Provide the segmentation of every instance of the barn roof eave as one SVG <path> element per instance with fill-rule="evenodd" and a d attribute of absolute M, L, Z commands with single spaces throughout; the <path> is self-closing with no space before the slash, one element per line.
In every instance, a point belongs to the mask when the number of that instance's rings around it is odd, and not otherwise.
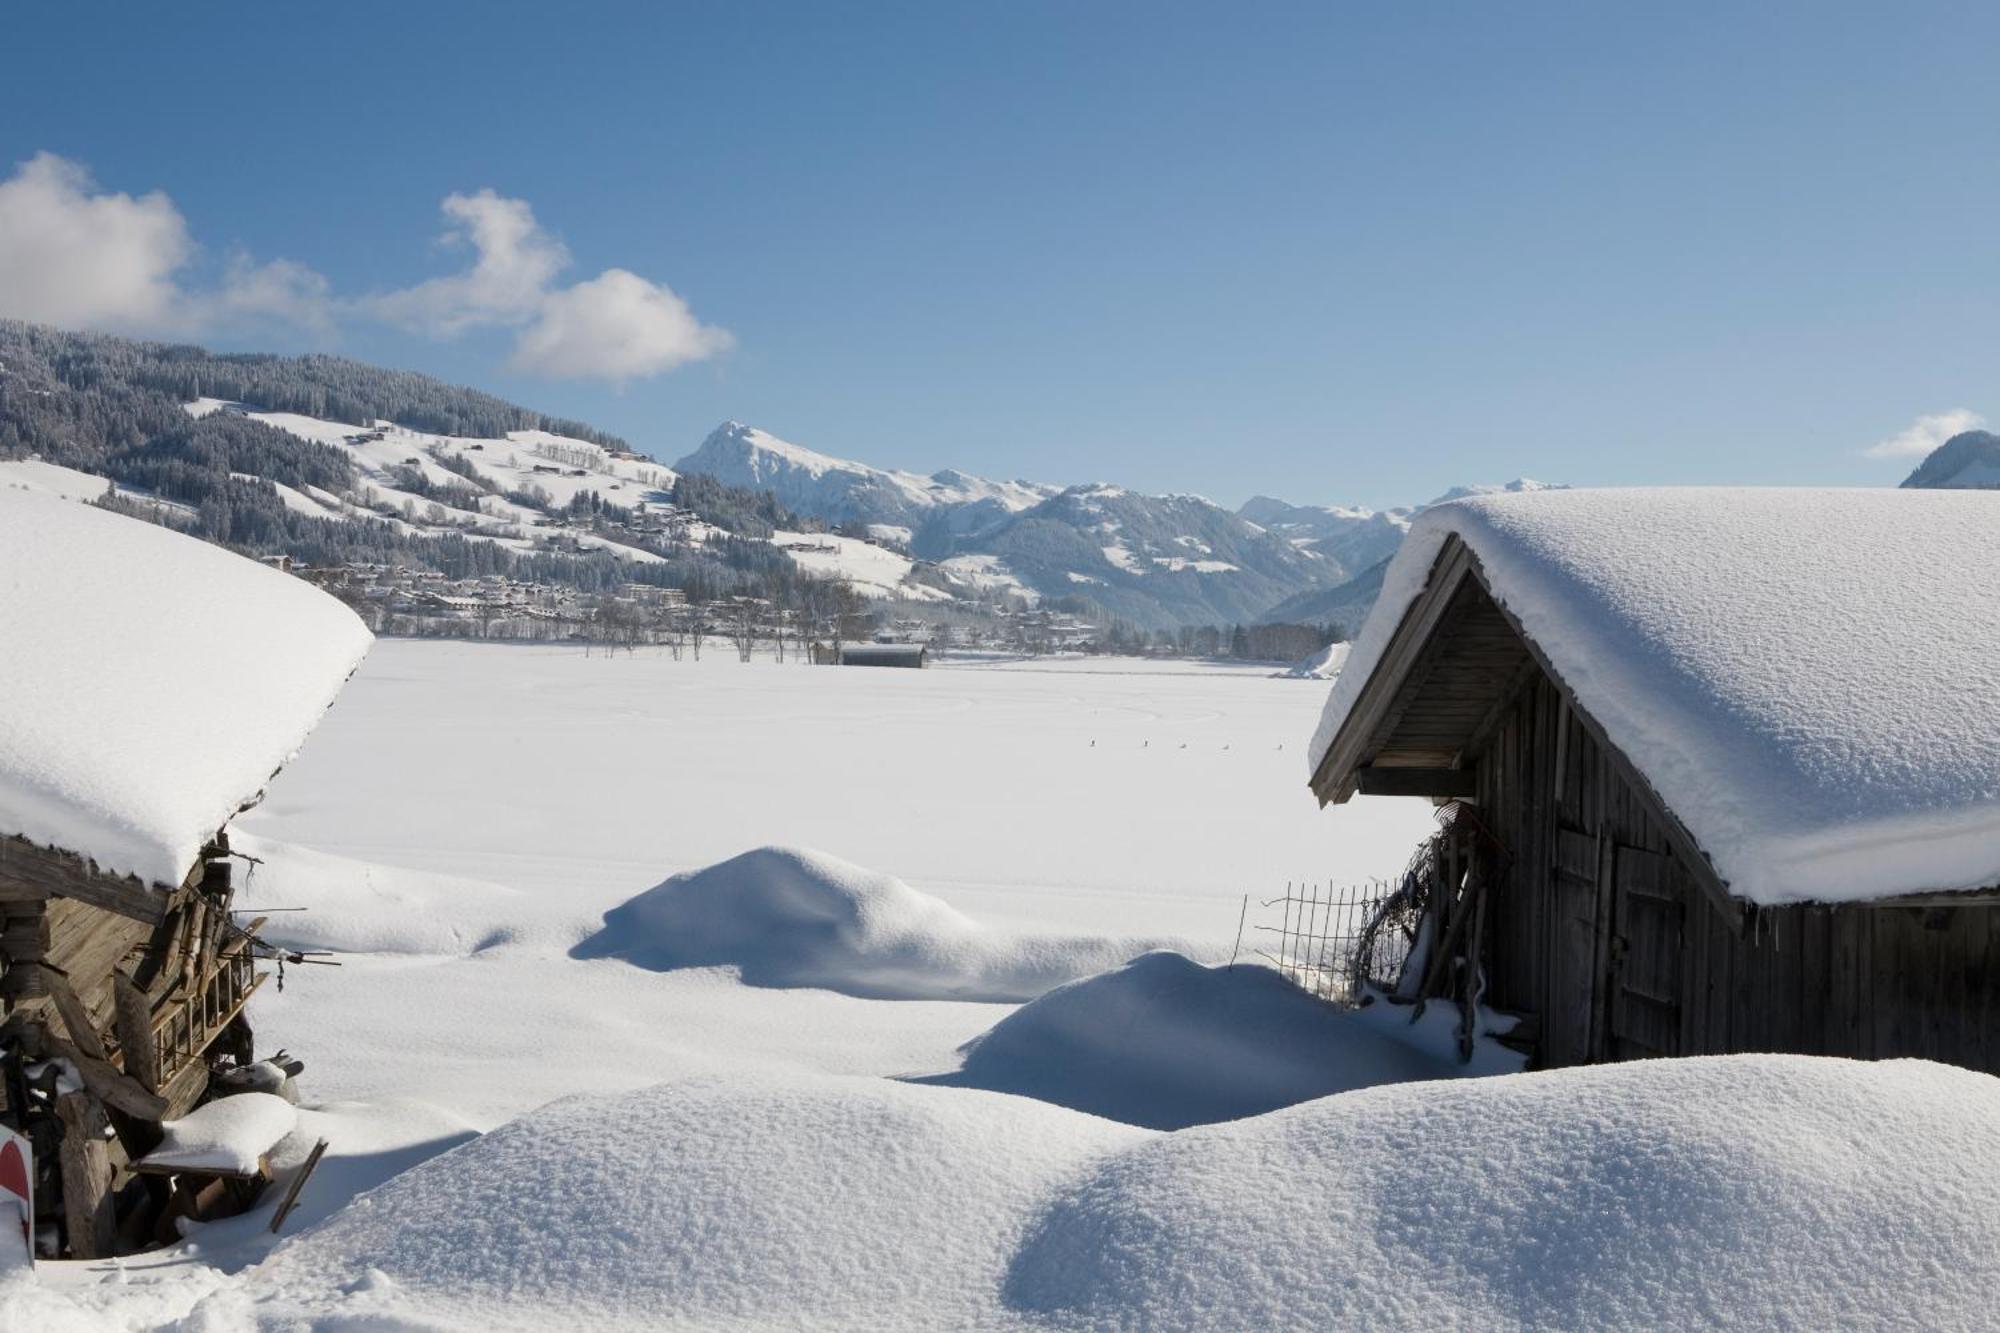
<path fill-rule="evenodd" d="M 1432 639 L 1445 625 L 1447 610 L 1467 580 L 1472 580 L 1486 593 L 1526 650 L 1613 765 L 1645 803 L 1649 813 L 1712 902 L 1732 920 L 1741 920 L 1747 902 L 1732 895 L 1707 855 L 1643 773 L 1585 709 L 1544 652 L 1497 596 L 1476 553 L 1454 533 L 1438 551 L 1422 593 L 1413 600 L 1332 740 L 1309 785 L 1322 805 L 1344 803 L 1359 791 L 1361 770 L 1382 738 L 1379 734 L 1404 686 L 1432 646 Z"/>

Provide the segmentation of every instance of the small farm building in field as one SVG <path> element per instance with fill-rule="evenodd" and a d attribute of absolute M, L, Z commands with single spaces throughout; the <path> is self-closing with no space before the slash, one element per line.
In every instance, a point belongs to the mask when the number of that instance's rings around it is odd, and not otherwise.
<path fill-rule="evenodd" d="M 836 650 L 830 650 L 831 657 L 838 665 L 849 666 L 922 668 L 928 666 L 928 649 L 926 645 L 901 643 L 859 643 L 842 645 Z"/>
<path fill-rule="evenodd" d="M 1443 505 L 1423 513 L 1388 570 L 1382 595 L 1334 687 L 1312 748 L 1311 787 L 1324 804 L 1374 792 L 1447 804 L 1446 832 L 1404 913 L 1413 959 L 1392 982 L 1407 996 L 1452 997 L 1473 1023 L 1482 1008 L 1519 1016 L 1509 1037 L 1549 1066 L 1650 1056 L 1765 1051 L 1868 1057 L 1921 1056 L 2000 1073 L 2000 493 L 1974 491 L 1662 489 L 1511 494 Z"/>
<path fill-rule="evenodd" d="M 238 910 L 227 826 L 293 754 L 369 648 L 370 634 L 344 605 L 287 574 L 171 531 L 81 503 L 0 488 L 0 848 L 0 1125 L 16 1155 L 28 1144 L 36 1233 L 53 1242 L 43 1252 L 82 1259 L 138 1249 L 173 1235 L 176 1217 L 209 1217 L 253 1196 L 262 1170 L 172 1158 L 175 1127 L 255 1071 L 245 1004 L 262 979 L 257 925 Z"/>

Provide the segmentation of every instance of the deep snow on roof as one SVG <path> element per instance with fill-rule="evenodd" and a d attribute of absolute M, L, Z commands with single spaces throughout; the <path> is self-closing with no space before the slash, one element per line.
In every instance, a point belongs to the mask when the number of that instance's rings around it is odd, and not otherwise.
<path fill-rule="evenodd" d="M 178 886 L 202 846 L 292 755 L 367 650 L 371 636 L 351 610 L 301 581 L 185 535 L 51 495 L 0 488 L 0 818 L 0 832 L 86 855 L 105 871 Z"/>
<path fill-rule="evenodd" d="M 2000 493 L 1885 490 L 1657 488 L 1484 496 L 1425 511 L 1388 571 L 1382 595 L 1328 701 L 1310 751 L 1315 770 L 1449 536 L 1461 537 L 1479 559 L 1497 600 L 1513 614 L 1575 696 L 1680 818 L 1734 894 L 1758 902 L 1845 901 L 2000 884 Z"/>

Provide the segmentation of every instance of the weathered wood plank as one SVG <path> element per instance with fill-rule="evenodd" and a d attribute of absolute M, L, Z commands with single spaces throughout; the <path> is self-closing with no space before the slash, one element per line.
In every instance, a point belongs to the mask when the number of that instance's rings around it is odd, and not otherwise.
<path fill-rule="evenodd" d="M 185 1062 L 166 1077 L 159 1094 L 163 1105 L 160 1119 L 178 1118 L 188 1113 L 208 1090 L 209 1070 L 206 1060 L 197 1058 Z"/>
<path fill-rule="evenodd" d="M 45 967 L 47 988 L 69 1040 L 81 1054 L 98 1061 L 106 1060 L 107 1054 L 96 1025 L 68 978 L 59 968 Z"/>
<path fill-rule="evenodd" d="M 107 1061 L 86 1054 L 67 1041 L 50 1037 L 47 1043 L 50 1053 L 69 1059 L 75 1065 L 87 1089 L 105 1103 L 141 1120 L 155 1122 L 167 1118 L 168 1104 L 163 1098 L 148 1091 Z"/>
<path fill-rule="evenodd" d="M 328 1139 L 319 1139 L 305 1161 L 294 1173 L 281 1202 L 274 1214 L 269 1228 L 272 1233 L 278 1232 L 294 1207 L 305 1185 L 317 1168 L 329 1144 Z"/>
<path fill-rule="evenodd" d="M 160 1077 L 151 1006 L 138 986 L 121 971 L 114 971 L 112 977 L 115 1000 L 115 1029 L 119 1042 L 124 1071 L 149 1092 L 158 1093 Z"/>
<path fill-rule="evenodd" d="M 70 1256 L 81 1261 L 109 1256 L 115 1244 L 116 1225 L 111 1188 L 113 1175 L 105 1136 L 109 1123 L 102 1102 L 88 1092 L 72 1092 L 58 1097 L 55 1108 L 64 1130 L 59 1152 L 60 1175 L 62 1179 L 66 1238 Z"/>
<path fill-rule="evenodd" d="M 1825 1014 L 1830 1002 L 1829 971 L 1828 913 L 1824 908 L 1813 906 L 1799 909 L 1798 949 L 1799 953 L 1799 1013 L 1797 1050 L 1809 1054 L 1828 1053 Z"/>
<path fill-rule="evenodd" d="M 20 837 L 0 837 L 0 880 L 51 896 L 77 899 L 108 911 L 153 924 L 164 914 L 170 889 L 152 887 L 134 878 L 119 878 L 99 873 L 96 868 L 72 853 L 40 847 Z"/>
<path fill-rule="evenodd" d="M 1704 1054 L 1709 1050 L 1706 1044 L 1710 1002 L 1710 932 L 1706 913 L 1701 903 L 1691 903 L 1684 912 L 1681 992 L 1684 998 L 1679 1050 L 1684 1055 Z M 1676 874 L 1684 874 L 1676 863 Z"/>
<path fill-rule="evenodd" d="M 1355 772 L 1358 793 L 1365 795 L 1453 798 L 1471 797 L 1477 794 L 1477 775 L 1469 769 L 1364 766 Z"/>
<path fill-rule="evenodd" d="M 1469 567 L 1469 550 L 1455 537 L 1448 539 L 1431 571 L 1426 593 L 1411 606 L 1358 694 L 1353 708 L 1314 774 L 1310 786 L 1323 802 L 1344 802 L 1353 792 L 1352 773 L 1368 756 L 1366 752 L 1406 676 L 1446 612 Z"/>

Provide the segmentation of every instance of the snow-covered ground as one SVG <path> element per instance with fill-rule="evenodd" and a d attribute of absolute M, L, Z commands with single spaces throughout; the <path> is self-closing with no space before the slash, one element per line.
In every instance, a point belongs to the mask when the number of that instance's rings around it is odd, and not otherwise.
<path fill-rule="evenodd" d="M 265 803 L 238 828 L 360 860 L 495 882 L 534 894 L 542 913 L 595 928 L 599 914 L 663 880 L 768 844 L 814 848 L 897 878 L 990 925 L 1180 938 L 1225 951 L 1234 936 L 1241 894 L 1273 896 L 1289 880 L 1361 879 L 1399 869 L 1431 820 L 1423 807 L 1385 799 L 1322 812 L 1304 787 L 1302 751 L 1324 692 L 1318 683 L 1269 679 L 1269 667 L 1107 658 L 1025 659 L 943 665 L 924 671 L 830 670 L 711 652 L 700 664 L 664 654 L 382 640 Z"/>
<path fill-rule="evenodd" d="M 869 967 L 891 956 L 897 993 L 910 993 L 910 940 L 942 979 L 934 993 L 1027 994 L 1167 942 L 1214 962 L 1231 950 L 1243 895 L 1272 896 L 1289 880 L 1369 877 L 1394 870 L 1429 827 L 1426 811 L 1393 801 L 1317 811 L 1298 774 L 1321 689 L 1248 669 L 1076 659 L 950 663 L 925 671 L 833 670 L 714 654 L 699 663 L 666 654 L 382 640 L 262 806 L 237 821 L 237 846 L 261 858 L 240 895 L 247 907 L 312 909 L 271 915 L 272 939 L 340 951 L 341 969 L 296 967 L 254 1002 L 261 1049 L 285 1046 L 306 1060 L 307 1121 L 279 1161 L 292 1160 L 320 1133 L 334 1141 L 305 1224 L 409 1163 L 562 1096 L 641 1088 L 671 1079 L 936 1074 L 959 1066 L 958 1049 L 1013 1011 L 1009 1003 L 865 998 L 796 984 L 839 979 L 839 948 L 804 955 L 821 971 L 773 976 L 724 966 L 658 970 L 606 931 L 661 908 L 618 909 L 668 880 L 769 844 L 814 848 L 894 879 L 875 894 L 916 927 L 859 932 L 852 944 Z M 178 1251 L 165 1260 L 127 1262 L 123 1296 L 98 1286 L 117 1269 L 43 1267 L 43 1284 L 88 1302 L 89 1321 L 161 1321 L 223 1279 Z M 239 1270 L 269 1245 L 249 1225 L 226 1224 L 197 1254 Z M 962 1097 L 951 1089 L 913 1089 L 909 1096 Z"/>
<path fill-rule="evenodd" d="M 803 571 L 819 576 L 844 578 L 860 595 L 874 599 L 904 597 L 920 600 L 949 600 L 950 595 L 939 590 L 903 582 L 913 566 L 911 558 L 879 544 L 830 533 L 799 533 L 780 530 L 771 538 Z"/>
<path fill-rule="evenodd" d="M 1365 801 L 1318 811 L 1302 784 L 1302 750 L 1325 687 L 1251 667 L 1051 660 L 879 671 L 430 642 L 382 641 L 262 807 L 240 820 L 238 846 L 260 858 L 240 900 L 270 912 L 274 939 L 340 952 L 341 969 L 296 967 L 254 1002 L 260 1048 L 287 1047 L 307 1062 L 298 1127 L 273 1155 L 284 1169 L 321 1136 L 333 1145 L 281 1241 L 266 1234 L 270 1204 L 140 1260 L 42 1267 L 36 1287 L 0 1282 L 0 1328 L 781 1328 L 1650 1327 L 1704 1322 L 1950 1326 L 1977 1315 L 2000 1272 L 2000 1083 L 1956 1070 L 1772 1058 L 1666 1062 L 1511 1078 L 1430 1080 L 1449 1015 L 1338 1014 L 1253 967 L 1206 967 L 1169 953 L 1109 964 L 1162 939 L 1211 964 L 1228 958 L 1243 894 L 1390 873 L 1431 825 L 1422 803 Z M 1022 993 L 1109 966 L 1030 1005 L 898 996 Z"/>

